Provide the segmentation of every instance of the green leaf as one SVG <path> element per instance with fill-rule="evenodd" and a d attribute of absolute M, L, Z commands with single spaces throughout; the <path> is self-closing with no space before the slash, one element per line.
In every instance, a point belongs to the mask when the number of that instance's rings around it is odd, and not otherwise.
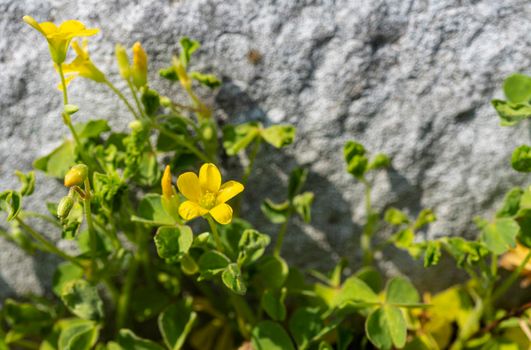
<path fill-rule="evenodd" d="M 265 288 L 268 288 L 274 290 L 280 289 L 284 284 L 287 278 L 289 270 L 286 262 L 281 257 L 277 256 L 265 256 L 257 262 L 257 267 L 258 277 Z"/>
<path fill-rule="evenodd" d="M 75 163 L 76 158 L 75 151 L 75 143 L 70 140 L 66 140 L 65 142 L 55 149 L 49 154 L 34 161 L 33 167 L 44 172 L 49 176 L 59 178 L 63 178 L 67 172 Z"/>
<path fill-rule="evenodd" d="M 171 67 L 164 68 L 159 70 L 159 75 L 164 78 L 174 82 L 179 81 L 178 75 L 176 70 L 174 66 L 169 66 Z"/>
<path fill-rule="evenodd" d="M 134 300 L 132 300 L 131 308 L 133 312 L 136 321 L 143 322 L 159 315 L 170 303 L 170 299 L 167 294 L 157 287 L 143 286 L 135 287 L 134 296 Z M 165 278 L 163 283 L 174 292 L 178 293 L 180 286 L 178 276 L 171 276 L 160 274 L 159 279 L 160 281 L 160 276 L 164 276 Z"/>
<path fill-rule="evenodd" d="M 321 312 L 318 308 L 299 308 L 294 312 L 289 321 L 289 329 L 297 345 L 299 350 L 307 349 L 314 337 L 324 328 L 324 324 L 320 316 Z"/>
<path fill-rule="evenodd" d="M 190 72 L 190 76 L 201 84 L 211 89 L 217 88 L 217 87 L 221 86 L 221 82 L 215 75 L 211 74 L 205 74 L 195 71 Z"/>
<path fill-rule="evenodd" d="M 97 119 L 99 120 L 91 120 L 85 123 L 78 123 L 74 125 L 74 127 L 80 139 L 86 139 L 95 138 L 99 137 L 102 133 L 110 131 L 111 129 L 108 124 L 107 120 Z"/>
<path fill-rule="evenodd" d="M 492 104 L 500 117 L 502 126 L 512 126 L 527 118 L 531 117 L 531 105 L 519 103 L 515 104 L 508 102 L 500 100 L 492 100 Z"/>
<path fill-rule="evenodd" d="M 77 316 L 84 319 L 97 321 L 103 319 L 104 312 L 103 311 L 103 303 L 97 291 L 97 288 L 86 281 L 82 279 L 77 279 L 64 284 L 61 293 L 61 299 L 70 311 Z"/>
<path fill-rule="evenodd" d="M 294 126 L 286 124 L 274 125 L 265 129 L 262 129 L 260 133 L 263 139 L 268 143 L 273 146 L 277 148 L 281 148 L 288 145 L 292 144 L 294 140 L 296 132 L 296 128 Z"/>
<path fill-rule="evenodd" d="M 365 157 L 366 151 L 364 146 L 357 142 L 353 141 L 350 141 L 345 144 L 344 149 L 344 156 L 347 166 L 347 171 L 354 176 L 359 179 L 361 179 L 367 170 L 368 164 L 368 160 L 366 156 Z"/>
<path fill-rule="evenodd" d="M 226 267 L 222 273 L 222 280 L 225 285 L 232 291 L 237 294 L 243 295 L 247 292 L 247 288 L 243 280 L 241 271 L 238 265 L 233 262 Z"/>
<path fill-rule="evenodd" d="M 61 219 L 60 221 L 62 229 L 62 234 L 61 238 L 69 240 L 74 238 L 78 235 L 84 216 L 84 211 L 82 206 L 79 202 L 74 203 L 67 216 Z"/>
<path fill-rule="evenodd" d="M 307 224 L 311 221 L 311 206 L 315 195 L 311 192 L 305 192 L 305 193 L 298 195 L 293 198 L 293 205 L 296 211 Z"/>
<path fill-rule="evenodd" d="M 375 304 L 380 303 L 380 299 L 370 287 L 356 276 L 352 276 L 347 279 L 343 283 L 339 292 L 334 298 L 332 304 L 334 306 L 341 307 L 347 303 L 360 304 Z"/>
<path fill-rule="evenodd" d="M 138 212 L 138 216 L 132 216 L 131 220 L 135 222 L 140 222 L 152 226 L 169 226 L 175 224 L 175 220 L 164 210 L 161 199 L 161 195 L 151 193 L 144 196 L 139 205 Z"/>
<path fill-rule="evenodd" d="M 224 271 L 226 267 L 230 264 L 230 260 L 223 254 L 214 250 L 209 251 L 201 255 L 198 262 L 199 268 L 201 275 L 201 279 L 209 278 L 215 275 Z"/>
<path fill-rule="evenodd" d="M 384 216 L 384 220 L 390 224 L 392 225 L 396 225 L 396 226 L 409 223 L 409 219 L 408 219 L 407 215 L 398 209 L 393 207 L 387 209 Z"/>
<path fill-rule="evenodd" d="M 388 167 L 391 165 L 391 161 L 389 157 L 385 154 L 379 153 L 374 156 L 372 160 L 369 164 L 367 170 L 375 170 Z"/>
<path fill-rule="evenodd" d="M 289 200 L 278 204 L 273 202 L 269 199 L 265 199 L 262 203 L 260 208 L 263 214 L 273 223 L 278 224 L 286 222 L 289 215 L 290 205 Z"/>
<path fill-rule="evenodd" d="M 424 267 L 429 267 L 437 265 L 440 259 L 441 255 L 441 247 L 440 242 L 436 241 L 429 241 L 426 248 L 424 255 Z"/>
<path fill-rule="evenodd" d="M 84 272 L 82 268 L 69 262 L 62 262 L 57 268 L 53 276 L 52 289 L 55 295 L 59 297 L 61 296 L 64 286 L 69 282 L 82 278 Z"/>
<path fill-rule="evenodd" d="M 227 155 L 231 156 L 236 154 L 247 147 L 256 137 L 260 132 L 260 124 L 255 122 L 250 122 L 234 126 L 229 124 L 223 128 L 223 146 L 227 154 Z"/>
<path fill-rule="evenodd" d="M 502 206 L 496 213 L 496 217 L 512 217 L 517 214 L 520 207 L 520 201 L 524 192 L 521 188 L 515 187 L 510 190 L 505 196 Z"/>
<path fill-rule="evenodd" d="M 298 194 L 301 192 L 303 187 L 306 182 L 308 174 L 308 169 L 298 167 L 292 170 L 290 174 L 288 185 L 288 198 L 291 200 Z"/>
<path fill-rule="evenodd" d="M 253 329 L 251 335 L 251 342 L 254 350 L 295 350 L 292 342 L 289 336 L 281 325 L 272 321 L 265 320 L 258 323 Z"/>
<path fill-rule="evenodd" d="M 419 229 L 424 226 L 435 221 L 436 221 L 436 216 L 431 209 L 423 209 L 419 214 L 414 225 L 415 230 Z"/>
<path fill-rule="evenodd" d="M 358 278 L 364 282 L 376 293 L 382 290 L 383 286 L 383 279 L 381 273 L 374 267 L 370 266 L 366 266 L 357 271 L 354 275 Z"/>
<path fill-rule="evenodd" d="M 531 77 L 526 75 L 517 73 L 510 76 L 505 79 L 503 86 L 504 93 L 508 100 L 513 103 L 527 103 L 531 102 Z"/>
<path fill-rule="evenodd" d="M 497 218 L 492 222 L 483 227 L 483 230 L 481 238 L 486 245 L 488 249 L 494 253 L 499 255 L 516 246 L 516 236 L 518 235 L 520 228 L 518 224 L 514 219 L 508 218 Z"/>
<path fill-rule="evenodd" d="M 2 310 L 3 318 L 12 330 L 25 334 L 31 334 L 52 325 L 54 314 L 48 309 L 39 305 L 36 305 L 28 303 L 20 303 L 10 299 L 5 299 Z"/>
<path fill-rule="evenodd" d="M 58 350 L 89 350 L 94 346 L 98 338 L 99 332 L 99 328 L 96 323 L 91 321 L 78 319 L 74 319 L 70 320 L 66 320 L 62 321 L 63 325 L 58 341 Z"/>
<path fill-rule="evenodd" d="M 121 349 L 126 350 L 164 350 L 164 348 L 158 344 L 152 341 L 145 339 L 141 338 L 134 334 L 131 330 L 127 329 L 120 329 L 117 339 L 117 342 L 121 348 Z"/>
<path fill-rule="evenodd" d="M 405 345 L 407 333 L 407 327 L 406 322 L 399 308 L 387 305 L 380 308 L 375 309 L 369 316 L 366 321 L 365 327 L 368 338 L 377 348 L 385 350 L 391 349 L 393 345 L 398 348 L 401 348 Z"/>
<path fill-rule="evenodd" d="M 250 232 L 246 234 L 245 230 L 252 230 L 252 225 L 248 222 L 239 218 L 234 218 L 228 225 L 219 225 L 219 233 L 225 249 L 224 253 L 231 261 L 235 261 L 244 255 L 249 255 L 245 252 L 240 252 L 241 248 L 249 244 L 253 247 L 255 242 L 257 244 L 263 239 L 258 236 L 263 234 L 256 235 L 257 231 Z M 270 237 L 266 235 L 268 240 Z M 196 242 L 200 243 L 196 238 Z M 240 241 L 242 245 L 240 246 Z"/>
<path fill-rule="evenodd" d="M 252 263 L 259 259 L 263 255 L 265 248 L 269 245 L 270 241 L 270 237 L 257 231 L 253 229 L 246 229 L 241 236 L 238 244 L 239 254 L 237 260 L 239 265 L 241 266 Z"/>
<path fill-rule="evenodd" d="M 154 116 L 155 114 L 158 110 L 160 106 L 160 97 L 157 91 L 154 90 L 150 88 L 143 88 L 142 91 L 141 100 L 145 111 L 148 116 Z"/>
<path fill-rule="evenodd" d="M 200 48 L 200 43 L 187 37 L 184 37 L 180 39 L 180 44 L 182 49 L 180 55 L 180 61 L 182 65 L 186 68 L 188 65 L 191 56 L 196 50 Z"/>
<path fill-rule="evenodd" d="M 531 147 L 526 145 L 522 145 L 515 149 L 512 155 L 511 162 L 512 166 L 516 171 L 523 172 L 531 172 Z"/>
<path fill-rule="evenodd" d="M 23 196 L 29 196 L 34 192 L 35 184 L 35 174 L 32 170 L 26 174 L 23 173 L 17 170 L 18 171 L 15 171 L 16 176 L 18 177 L 21 183 L 21 187 L 19 191 L 19 193 Z"/>
<path fill-rule="evenodd" d="M 391 239 L 398 248 L 407 249 L 411 246 L 414 241 L 415 233 L 411 228 L 407 228 L 402 230 L 401 230 L 394 234 L 391 238 Z"/>
<path fill-rule="evenodd" d="M 183 254 L 187 253 L 191 246 L 193 241 L 193 234 L 191 228 L 185 225 L 177 225 L 179 226 L 161 227 L 159 228 L 154 238 L 155 243 L 158 254 L 161 258 L 175 261 L 179 259 Z"/>
<path fill-rule="evenodd" d="M 415 305 L 419 303 L 420 299 L 419 295 L 417 291 L 413 285 L 406 279 L 402 277 L 395 277 L 388 282 L 386 288 L 386 303 L 394 305 L 404 306 L 412 304 Z"/>
<path fill-rule="evenodd" d="M 19 192 L 8 190 L 0 193 L 0 209 L 6 210 L 7 214 L 7 221 L 10 221 L 16 218 L 19 213 L 21 209 L 21 202 L 22 198 Z"/>
<path fill-rule="evenodd" d="M 197 316 L 196 312 L 192 310 L 192 298 L 187 298 L 183 300 L 180 300 L 166 309 L 158 318 L 158 323 L 159 329 L 168 348 L 172 350 L 176 350 L 181 349 L 187 337 L 191 331 Z"/>
<path fill-rule="evenodd" d="M 283 321 L 286 316 L 286 308 L 284 304 L 285 299 L 286 295 L 286 290 L 287 289 L 283 288 L 280 296 L 275 294 L 272 290 L 265 290 L 262 295 L 260 304 L 262 308 L 267 314 L 271 318 L 276 321 Z"/>

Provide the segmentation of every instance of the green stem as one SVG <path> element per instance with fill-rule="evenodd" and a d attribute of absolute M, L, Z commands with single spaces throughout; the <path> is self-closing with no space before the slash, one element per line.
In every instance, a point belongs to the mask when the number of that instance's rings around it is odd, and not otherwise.
<path fill-rule="evenodd" d="M 138 267 L 138 262 L 137 257 L 134 257 L 128 269 L 125 282 L 123 286 L 121 294 L 118 300 L 117 310 L 116 325 L 116 331 L 119 331 L 125 325 L 125 321 L 128 313 L 129 304 L 131 295 L 132 288 L 134 284 Z"/>
<path fill-rule="evenodd" d="M 360 244 L 363 254 L 363 266 L 371 266 L 373 262 L 374 258 L 372 249 L 371 244 L 371 240 L 373 232 L 373 229 L 371 221 L 372 212 L 371 195 L 371 186 L 365 178 L 361 180 L 365 187 L 365 204 L 366 222 L 362 234 L 360 238 Z"/>
<path fill-rule="evenodd" d="M 210 226 L 218 251 L 223 252 L 225 252 L 224 251 L 221 239 L 218 232 L 216 224 L 213 219 L 210 215 L 207 215 L 206 218 Z"/>
<path fill-rule="evenodd" d="M 24 222 L 20 217 L 15 218 L 22 228 L 28 232 L 31 236 L 45 247 L 49 252 L 59 256 L 68 261 L 84 269 L 84 266 L 80 263 L 73 257 L 69 255 L 55 246 L 51 243 L 40 233 L 35 230 Z"/>
<path fill-rule="evenodd" d="M 494 302 L 504 295 L 511 286 L 518 278 L 528 262 L 531 260 L 531 249 L 526 256 L 519 265 L 510 275 L 494 292 L 490 301 Z"/>
<path fill-rule="evenodd" d="M 176 143 L 181 145 L 189 150 L 194 154 L 200 159 L 205 162 L 211 162 L 211 159 L 204 154 L 197 148 L 193 145 L 182 139 L 181 139 L 172 133 L 168 131 L 162 127 L 156 124 L 152 124 L 152 127 L 158 130 L 163 134 L 173 139 Z"/>
<path fill-rule="evenodd" d="M 286 217 L 286 221 L 283 223 L 278 232 L 276 241 L 273 253 L 273 255 L 277 256 L 281 256 L 280 255 L 285 234 L 287 230 L 288 224 L 291 217 L 292 211 L 291 205 L 290 203 L 290 208 L 288 209 L 288 213 Z"/>
<path fill-rule="evenodd" d="M 59 222 L 51 217 L 37 212 L 29 211 L 24 211 L 19 214 L 20 215 L 24 216 L 35 217 L 41 219 L 55 226 L 60 228 L 61 226 Z"/>
<path fill-rule="evenodd" d="M 140 119 L 140 117 L 131 105 L 127 99 L 111 82 L 106 79 L 104 83 L 121 99 L 136 119 Z"/>
<path fill-rule="evenodd" d="M 60 77 L 61 80 L 63 97 L 64 105 L 67 105 L 68 103 L 67 85 L 66 82 L 64 75 L 62 64 L 60 64 L 56 66 L 58 66 L 58 70 Z"/>
<path fill-rule="evenodd" d="M 257 137 L 252 149 L 248 157 L 249 162 L 245 168 L 242 178 L 242 185 L 246 186 L 253 169 L 255 161 L 261 145 L 261 137 Z M 234 208 L 235 213 L 237 217 L 240 213 L 242 200 L 243 196 L 241 194 L 236 200 Z"/>
<path fill-rule="evenodd" d="M 143 109 L 139 99 L 138 98 L 135 87 L 132 84 L 130 79 L 127 79 L 127 82 L 130 89 L 139 112 L 141 116 L 146 117 Z"/>
<path fill-rule="evenodd" d="M 93 276 L 96 272 L 97 268 L 96 256 L 97 258 L 97 240 L 96 233 L 93 222 L 92 218 L 91 207 L 91 198 L 92 194 L 91 193 L 90 182 L 88 178 L 85 181 L 85 192 L 84 205 L 85 215 L 89 233 L 90 248 L 91 254 L 91 262 L 92 272 Z"/>

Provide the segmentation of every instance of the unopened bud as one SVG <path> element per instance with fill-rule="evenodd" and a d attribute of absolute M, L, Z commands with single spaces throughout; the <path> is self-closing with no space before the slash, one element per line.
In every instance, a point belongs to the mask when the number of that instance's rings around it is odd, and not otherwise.
<path fill-rule="evenodd" d="M 172 106 L 172 102 L 171 99 L 165 96 L 160 96 L 160 103 L 163 107 L 167 107 L 167 108 Z"/>
<path fill-rule="evenodd" d="M 163 196 L 167 198 L 171 198 L 174 195 L 172 185 L 172 179 L 170 167 L 171 166 L 167 165 L 164 172 L 162 177 L 161 184 Z"/>
<path fill-rule="evenodd" d="M 128 126 L 132 131 L 136 131 L 137 132 L 142 130 L 143 128 L 143 123 L 137 120 L 133 120 L 135 121 L 130 122 Z"/>
<path fill-rule="evenodd" d="M 130 77 L 131 73 L 131 69 L 128 56 L 126 50 L 122 45 L 118 44 L 116 44 L 115 49 L 115 53 L 119 70 L 120 74 L 123 78 L 127 80 Z"/>
<path fill-rule="evenodd" d="M 57 210 L 57 216 L 61 219 L 65 219 L 69 214 L 74 205 L 74 201 L 71 196 L 66 196 L 61 199 L 61 200 L 58 205 Z"/>
<path fill-rule="evenodd" d="M 87 177 L 88 173 L 88 168 L 86 165 L 82 164 L 77 164 L 70 169 L 65 176 L 64 181 L 64 185 L 67 187 L 78 186 L 82 184 L 84 184 L 83 183 Z"/>
<path fill-rule="evenodd" d="M 147 70 L 148 72 L 147 59 L 148 61 L 147 55 L 140 43 L 141 42 L 136 42 L 133 46 L 133 59 L 132 72 L 133 83 L 139 88 L 147 84 Z"/>

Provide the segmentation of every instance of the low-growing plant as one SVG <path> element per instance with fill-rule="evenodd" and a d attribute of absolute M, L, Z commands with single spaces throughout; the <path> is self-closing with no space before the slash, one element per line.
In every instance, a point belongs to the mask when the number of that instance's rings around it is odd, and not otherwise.
<path fill-rule="evenodd" d="M 180 53 L 159 75 L 181 89 L 189 101 L 179 102 L 152 89 L 148 77 L 148 56 L 138 41 L 132 48 L 132 62 L 124 46 L 116 45 L 117 68 L 129 91 L 120 91 L 90 58 L 86 40 L 78 44 L 74 38 L 92 36 L 98 32 L 73 19 L 58 26 L 49 22 L 39 23 L 27 16 L 23 19 L 46 38 L 65 104 L 60 119 L 72 134 L 59 147 L 34 162 L 34 168 L 65 183 L 64 196 L 47 204 L 48 215 L 25 210 L 23 204 L 30 200 L 35 186 L 35 174 L 16 172 L 22 187 L 0 193 L 0 205 L 7 222 L 0 235 L 29 254 L 40 251 L 56 255 L 64 261 L 56 267 L 50 296 L 29 295 L 3 301 L 0 316 L 0 348 L 53 350 L 228 349 L 282 350 L 297 349 L 528 349 L 531 339 L 529 301 L 513 309 L 500 308 L 500 300 L 510 297 L 508 290 L 523 275 L 522 286 L 531 281 L 531 187 L 511 189 L 493 219 L 476 218 L 479 235 L 474 241 L 455 236 L 424 240 L 418 233 L 437 218 L 433 212 L 426 209 L 413 216 L 394 207 L 382 213 L 372 206 L 371 189 L 373 174 L 391 166 L 391 159 L 382 153 L 371 156 L 362 144 L 352 141 L 346 143 L 343 151 L 347 170 L 365 189 L 365 222 L 358 242 L 362 258 L 357 262 L 355 252 L 343 259 L 328 273 L 290 266 L 282 256 L 282 243 L 292 219 L 310 222 L 314 193 L 304 190 L 308 171 L 299 167 L 291 171 L 282 203 L 265 198 L 260 207 L 266 218 L 279 226 L 278 234 L 270 236 L 239 216 L 242 199 L 260 149 L 279 149 L 293 143 L 296 129 L 290 125 L 265 125 L 255 122 L 220 127 L 210 106 L 201 99 L 198 89 L 216 89 L 222 83 L 213 75 L 192 70 L 192 55 L 201 45 L 188 37 L 180 39 Z M 466 272 L 470 279 L 433 295 L 426 292 L 422 297 L 407 277 L 397 276 L 386 280 L 375 264 L 376 253 L 388 248 L 406 250 L 413 258 L 423 258 L 426 269 L 445 259 L 454 259 L 457 267 Z M 68 87 L 78 76 L 108 87 L 133 117 L 127 132 L 112 130 L 106 119 L 73 122 L 82 111 L 69 100 Z M 531 116 L 531 77 L 517 73 L 506 79 L 503 88 L 508 101 L 492 101 L 504 125 L 516 125 Z M 531 172 L 531 147 L 523 144 L 512 154 L 512 166 L 519 172 Z M 222 181 L 222 169 L 227 158 L 236 156 L 243 161 L 239 180 Z M 77 251 L 66 251 L 55 245 L 47 236 L 77 242 Z M 70 46 L 77 56 L 67 63 Z M 376 233 L 394 231 L 386 240 Z M 358 268 L 348 275 L 346 266 Z M 502 273 L 500 265 L 513 272 Z"/>

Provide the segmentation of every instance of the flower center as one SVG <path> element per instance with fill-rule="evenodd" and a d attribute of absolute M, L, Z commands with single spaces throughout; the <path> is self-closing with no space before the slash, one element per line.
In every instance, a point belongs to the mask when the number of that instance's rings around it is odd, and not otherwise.
<path fill-rule="evenodd" d="M 201 197 L 200 202 L 200 206 L 206 209 L 210 209 L 214 207 L 216 202 L 216 193 L 210 192 L 211 191 L 206 191 Z"/>

